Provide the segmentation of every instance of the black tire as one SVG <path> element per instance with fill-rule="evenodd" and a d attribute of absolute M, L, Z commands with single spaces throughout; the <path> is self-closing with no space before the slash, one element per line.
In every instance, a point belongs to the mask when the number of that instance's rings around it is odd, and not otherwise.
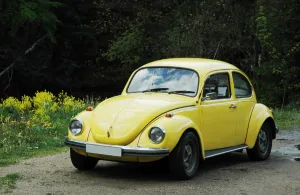
<path fill-rule="evenodd" d="M 261 128 L 258 134 L 255 145 L 252 149 L 247 149 L 247 153 L 249 157 L 251 160 L 260 161 L 267 160 L 270 155 L 270 154 L 272 147 L 272 130 L 268 124 L 266 123 L 264 123 Z"/>
<path fill-rule="evenodd" d="M 98 159 L 82 155 L 76 152 L 71 148 L 70 149 L 70 155 L 73 166 L 79 170 L 88 170 L 92 169 L 97 165 L 98 161 Z"/>
<path fill-rule="evenodd" d="M 179 142 L 173 151 L 170 153 L 169 158 L 169 170 L 171 175 L 173 179 L 187 180 L 193 178 L 197 173 L 199 165 L 200 153 L 200 146 L 197 136 L 192 132 L 186 132 L 181 138 Z M 189 163 L 185 161 L 190 161 Z"/>

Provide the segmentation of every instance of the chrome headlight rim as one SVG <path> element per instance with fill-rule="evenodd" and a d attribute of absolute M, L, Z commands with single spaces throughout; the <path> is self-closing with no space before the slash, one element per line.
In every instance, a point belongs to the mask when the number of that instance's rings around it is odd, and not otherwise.
<path fill-rule="evenodd" d="M 165 132 L 164 128 L 163 128 L 159 126 L 153 126 L 149 131 L 148 136 L 151 141 L 155 144 L 159 144 L 163 142 L 165 138 L 166 133 Z M 161 130 L 159 131 L 161 131 L 163 136 L 161 140 L 159 141 L 155 141 L 151 139 L 151 134 L 153 130 L 153 129 L 157 128 Z"/>
<path fill-rule="evenodd" d="M 84 124 L 83 125 L 83 120 L 82 120 L 79 118 L 75 118 L 71 120 L 69 124 L 69 130 L 74 136 L 78 136 L 79 135 L 83 132 L 83 128 Z M 71 126 L 74 121 L 79 121 L 81 125 L 81 129 L 80 132 L 76 133 L 76 134 L 72 132 Z"/>

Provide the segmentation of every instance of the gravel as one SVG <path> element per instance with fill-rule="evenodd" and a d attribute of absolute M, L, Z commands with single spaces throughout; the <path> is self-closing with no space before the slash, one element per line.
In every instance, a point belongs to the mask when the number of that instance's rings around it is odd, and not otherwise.
<path fill-rule="evenodd" d="M 26 194 L 49 195 L 84 194 L 120 194 L 124 195 L 143 194 L 185 194 L 189 195 L 198 194 L 256 194 L 286 194 L 300 194 L 300 161 L 294 160 L 300 157 L 300 152 L 295 145 L 300 145 L 300 130 L 293 131 L 281 131 L 278 136 L 278 140 L 274 140 L 272 152 L 270 157 L 267 161 L 257 162 L 253 162 L 249 160 L 245 152 L 241 153 L 232 153 L 209 159 L 200 165 L 199 171 L 196 177 L 188 181 L 174 181 L 169 178 L 167 170 L 157 166 L 147 164 L 121 163 L 99 161 L 97 167 L 91 171 L 83 172 L 77 171 L 72 165 L 69 158 L 69 153 L 64 153 L 43 157 L 30 159 L 20 162 L 19 164 L 0 168 L 0 177 L 10 173 L 20 173 L 22 177 L 11 194 L 22 195 Z"/>

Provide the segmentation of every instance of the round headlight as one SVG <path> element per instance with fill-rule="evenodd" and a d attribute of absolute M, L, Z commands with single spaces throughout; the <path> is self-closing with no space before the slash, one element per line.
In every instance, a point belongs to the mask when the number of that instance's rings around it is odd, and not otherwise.
<path fill-rule="evenodd" d="M 72 134 L 77 135 L 81 133 L 83 125 L 82 126 L 82 121 L 78 119 L 73 119 L 75 120 L 72 120 L 69 126 L 69 128 L 72 133 Z"/>
<path fill-rule="evenodd" d="M 164 139 L 165 138 L 165 134 L 164 130 L 158 127 L 153 127 L 149 132 L 149 137 L 152 142 L 156 144 L 157 144 L 161 143 Z"/>

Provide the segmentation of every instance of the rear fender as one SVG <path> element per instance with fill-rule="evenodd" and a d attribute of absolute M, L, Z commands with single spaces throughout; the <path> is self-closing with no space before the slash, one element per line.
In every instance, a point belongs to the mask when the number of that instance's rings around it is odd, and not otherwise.
<path fill-rule="evenodd" d="M 272 111 L 266 106 L 262 104 L 256 104 L 252 112 L 249 124 L 248 129 L 247 135 L 245 143 L 247 145 L 249 149 L 253 148 L 256 142 L 257 137 L 259 132 L 261 128 L 264 123 L 268 123 L 269 125 L 272 129 L 272 137 L 274 140 L 276 133 L 275 125 L 274 120 L 274 118 L 272 114 Z"/>

